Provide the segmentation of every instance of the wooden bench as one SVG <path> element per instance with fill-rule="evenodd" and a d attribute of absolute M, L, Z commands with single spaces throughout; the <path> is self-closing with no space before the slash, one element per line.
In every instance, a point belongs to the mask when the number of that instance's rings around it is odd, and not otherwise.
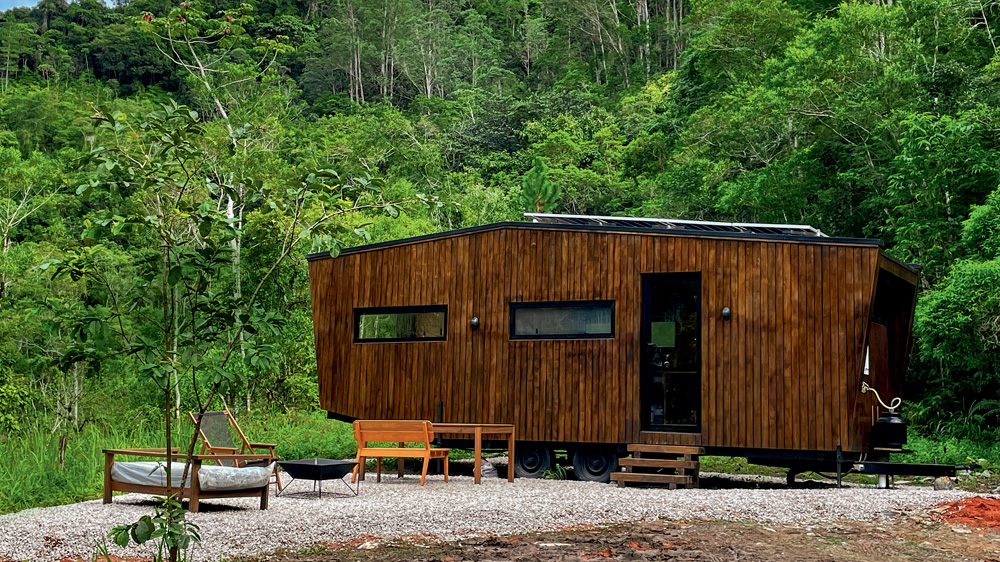
<path fill-rule="evenodd" d="M 434 436 L 433 427 L 430 421 L 414 420 L 358 420 L 353 423 L 354 435 L 358 445 L 357 466 L 352 477 L 352 483 L 358 478 L 364 479 L 365 463 L 368 458 L 376 458 L 377 482 L 380 481 L 382 457 L 398 458 L 401 463 L 403 458 L 423 458 L 423 466 L 420 485 L 425 484 L 430 459 L 440 458 L 444 460 L 444 481 L 448 482 L 448 456 L 450 449 L 430 448 Z M 370 447 L 368 443 L 386 443 L 398 443 L 398 447 Z M 419 445 L 416 447 L 405 447 L 407 443 Z"/>

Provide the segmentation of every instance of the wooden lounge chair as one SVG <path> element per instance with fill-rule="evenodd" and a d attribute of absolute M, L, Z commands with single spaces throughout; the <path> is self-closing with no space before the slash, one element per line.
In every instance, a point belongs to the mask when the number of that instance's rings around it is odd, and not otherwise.
<path fill-rule="evenodd" d="M 103 503 L 112 503 L 113 491 L 139 493 L 165 496 L 170 491 L 177 494 L 180 498 L 189 500 L 189 511 L 198 512 L 201 499 L 240 497 L 260 497 L 260 510 L 267 510 L 269 491 L 267 465 L 273 462 L 268 455 L 248 455 L 228 454 L 224 460 L 241 462 L 245 466 L 249 460 L 267 462 L 261 468 L 246 468 L 250 473 L 246 478 L 232 479 L 232 462 L 227 466 L 203 465 L 206 460 L 218 461 L 217 455 L 194 455 L 188 480 L 185 485 L 181 487 L 180 478 L 186 457 L 175 448 L 168 454 L 165 449 L 104 449 L 105 462 Z M 172 479 L 176 483 L 168 488 L 162 465 L 168 456 L 173 460 Z M 159 462 L 124 462 L 115 459 L 116 455 L 153 458 Z"/>
<path fill-rule="evenodd" d="M 239 426 L 232 414 L 227 410 L 209 411 L 201 415 L 201 424 L 199 428 L 199 434 L 202 440 L 201 455 L 219 455 L 218 465 L 241 467 L 250 464 L 270 464 L 271 461 L 280 460 L 274 450 L 277 444 L 267 443 L 251 443 Z M 258 450 L 262 454 L 270 455 L 264 460 L 258 461 L 250 461 L 232 457 L 232 455 L 258 454 Z M 276 465 L 272 483 L 276 484 L 278 491 L 283 489 Z M 189 411 L 190 420 L 197 425 L 198 414 Z M 233 438 L 233 429 L 242 443 L 237 447 Z"/>

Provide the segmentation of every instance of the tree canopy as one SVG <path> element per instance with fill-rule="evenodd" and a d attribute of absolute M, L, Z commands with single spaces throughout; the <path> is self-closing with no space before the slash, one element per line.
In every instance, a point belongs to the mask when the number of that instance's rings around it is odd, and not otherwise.
<path fill-rule="evenodd" d="M 907 399 L 923 427 L 956 419 L 980 429 L 987 418 L 969 413 L 973 403 L 1000 398 L 998 258 L 1000 159 L 1000 56 L 993 30 L 1000 14 L 997 4 L 944 0 L 851 1 L 807 0 L 319 0 L 254 2 L 135 0 L 119 2 L 45 0 L 0 14 L 0 394 L 0 432 L 17 427 L 29 407 L 59 433 L 126 412 L 149 412 L 152 402 L 141 393 L 123 393 L 116 410 L 102 407 L 108 394 L 151 387 L 136 347 L 94 319 L 146 290 L 152 278 L 177 281 L 211 268 L 213 290 L 230 300 L 232 337 L 252 314 L 272 314 L 273 329 L 239 339 L 220 398 L 244 408 L 310 408 L 317 400 L 305 252 L 519 218 L 526 208 L 566 213 L 808 223 L 831 235 L 880 237 L 892 255 L 925 266 Z M 181 104 L 197 115 L 197 185 L 176 220 L 181 261 L 162 260 L 156 229 L 114 228 L 119 218 L 157 216 L 151 186 L 138 181 L 150 131 L 124 129 Z M 332 170 L 378 200 L 377 207 L 338 215 L 319 231 L 305 227 L 331 209 L 365 206 L 349 189 L 316 208 L 285 204 L 310 170 Z M 128 318 L 130 341 L 162 344 L 191 338 L 180 323 L 173 334 L 151 313 Z M 232 226 L 212 223 L 219 252 L 200 256 L 200 215 Z M 269 272 L 290 228 L 303 242 Z M 54 262 L 90 264 L 73 274 L 55 276 L 41 266 Z M 180 385 L 174 397 L 181 408 L 195 404 L 194 390 Z M 240 306 L 250 287 L 260 287 L 252 312 Z M 99 362 L 86 353 L 97 341 L 109 351 Z M 93 163 L 114 146 L 121 158 Z M 169 314 L 198 309 L 194 300 Z"/>

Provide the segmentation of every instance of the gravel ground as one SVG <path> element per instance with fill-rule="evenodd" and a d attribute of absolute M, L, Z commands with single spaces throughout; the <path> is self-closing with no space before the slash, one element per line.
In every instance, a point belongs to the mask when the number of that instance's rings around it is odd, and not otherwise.
<path fill-rule="evenodd" d="M 609 485 L 571 481 L 517 479 L 513 484 L 497 477 L 475 486 L 471 477 L 456 476 L 445 484 L 441 476 L 430 476 L 425 487 L 419 486 L 419 475 L 399 479 L 384 475 L 380 484 L 372 476 L 361 485 L 360 496 L 310 496 L 312 482 L 295 481 L 281 497 L 272 497 L 268 511 L 257 510 L 259 499 L 221 499 L 202 502 L 202 512 L 188 515 L 201 529 L 203 544 L 194 551 L 194 559 L 213 561 L 226 557 L 255 554 L 281 548 L 297 549 L 312 545 L 374 536 L 385 539 L 412 536 L 436 537 L 445 540 L 484 534 L 506 534 L 662 518 L 677 519 L 701 518 L 797 525 L 807 525 L 836 520 L 877 521 L 889 519 L 902 510 L 918 509 L 967 496 L 962 492 L 910 487 L 888 490 L 870 488 L 828 489 L 751 489 L 745 488 L 674 490 L 655 488 L 619 488 Z M 149 496 L 130 494 L 115 497 L 112 505 L 104 505 L 98 500 L 58 507 L 33 509 L 0 517 L 0 562 L 11 560 L 53 561 L 81 556 L 89 560 L 94 545 L 112 526 L 130 523 L 153 510 Z M 339 482 L 326 482 L 326 492 L 346 491 Z M 113 546 L 111 554 L 143 555 L 140 549 L 124 552 Z"/>

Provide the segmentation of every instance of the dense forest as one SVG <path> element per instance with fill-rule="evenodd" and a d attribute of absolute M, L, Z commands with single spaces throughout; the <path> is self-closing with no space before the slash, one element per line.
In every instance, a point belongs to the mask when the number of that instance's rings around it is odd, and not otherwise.
<path fill-rule="evenodd" d="M 263 0 L 248 4 L 122 0 L 112 8 L 98 0 L 46 0 L 0 14 L 0 436 L 39 435 L 63 453 L 88 427 L 103 431 L 161 420 L 165 387 L 179 412 L 194 407 L 205 387 L 219 389 L 210 399 L 244 413 L 308 411 L 317 403 L 306 253 L 520 217 L 525 176 L 543 176 L 559 187 L 554 212 L 811 224 L 831 235 L 878 237 L 895 257 L 924 265 L 905 408 L 918 433 L 993 444 L 1000 405 L 1000 41 L 999 5 L 993 0 L 882 0 L 842 3 L 820 0 Z"/>

